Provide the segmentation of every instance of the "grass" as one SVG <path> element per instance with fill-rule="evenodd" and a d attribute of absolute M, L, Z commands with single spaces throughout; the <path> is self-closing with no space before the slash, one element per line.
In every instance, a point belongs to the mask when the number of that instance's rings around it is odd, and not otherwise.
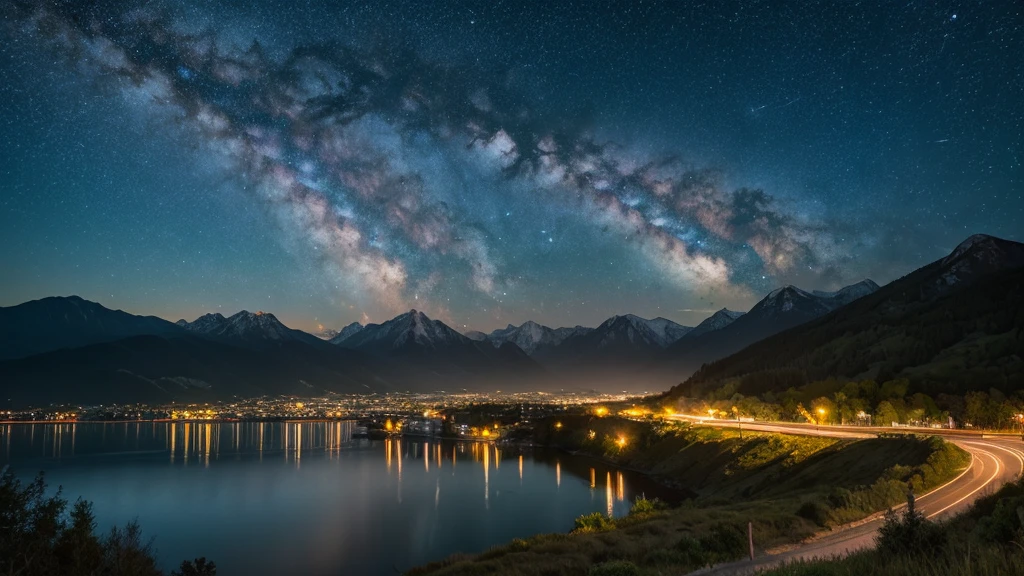
<path fill-rule="evenodd" d="M 917 482 L 921 487 L 932 486 L 955 475 L 969 459 L 961 450 L 938 439 L 890 439 L 850 440 L 744 432 L 742 439 L 736 431 L 686 428 L 642 429 L 643 423 L 605 418 L 571 422 L 563 418 L 562 432 L 548 437 L 566 448 L 584 451 L 628 467 L 646 470 L 666 481 L 689 488 L 693 497 L 672 510 L 653 502 L 638 500 L 627 517 L 612 520 L 599 513 L 580 517 L 572 534 L 544 534 L 497 546 L 475 556 L 459 555 L 413 569 L 407 574 L 446 576 L 488 574 L 515 576 L 618 574 L 656 575 L 681 573 L 741 557 L 747 552 L 746 524 L 751 521 L 756 547 L 762 550 L 802 540 L 829 526 L 881 510 L 902 498 L 905 492 L 892 490 L 896 483 Z M 601 435 L 628 435 L 632 442 L 622 451 L 601 442 Z"/>
<path fill-rule="evenodd" d="M 881 546 L 877 549 L 859 552 L 843 558 L 797 562 L 765 572 L 763 576 L 858 576 L 864 574 L 883 576 L 999 576 L 1024 573 L 1024 480 L 1005 486 L 993 495 L 980 499 L 967 512 L 938 525 L 927 523 L 927 530 L 937 542 L 900 552 L 891 552 L 892 546 Z"/>

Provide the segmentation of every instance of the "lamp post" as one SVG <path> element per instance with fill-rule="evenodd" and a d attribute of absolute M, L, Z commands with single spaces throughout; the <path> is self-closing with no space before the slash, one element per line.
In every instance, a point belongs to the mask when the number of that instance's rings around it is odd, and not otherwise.
<path fill-rule="evenodd" d="M 820 423 L 823 421 L 825 416 L 827 412 L 825 408 L 820 408 L 816 409 L 819 416 L 819 417 L 817 421 L 816 430 L 820 430 Z"/>

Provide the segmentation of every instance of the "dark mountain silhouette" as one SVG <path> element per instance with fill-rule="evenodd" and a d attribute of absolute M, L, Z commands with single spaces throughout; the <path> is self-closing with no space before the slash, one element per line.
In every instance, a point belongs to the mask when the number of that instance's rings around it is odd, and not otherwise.
<path fill-rule="evenodd" d="M 573 335 L 542 355 L 536 357 L 545 364 L 563 369 L 570 368 L 592 368 L 613 366 L 617 369 L 631 369 L 649 362 L 670 343 L 675 341 L 692 329 L 661 318 L 649 320 L 629 314 L 610 318 L 593 330 Z"/>
<path fill-rule="evenodd" d="M 1024 387 L 1024 244 L 977 234 L 963 242 L 950 255 L 921 268 L 825 316 L 766 339 L 708 365 L 671 391 L 670 395 L 697 395 L 731 378 L 741 378 L 740 393 L 751 395 L 771 390 L 782 372 L 803 382 L 831 377 L 870 378 L 880 382 L 898 377 L 908 378 L 917 389 L 931 394 L 995 388 L 1008 392 Z"/>
<path fill-rule="evenodd" d="M 63 297 L 49 297 L 9 307 L 0 308 L 0 360 L 24 357 L 50 351 L 112 341 L 131 336 L 142 335 L 171 335 L 185 333 L 181 328 L 168 321 L 152 316 L 136 316 L 120 310 L 111 310 L 97 303 L 85 300 L 77 296 Z"/>
<path fill-rule="evenodd" d="M 212 339 L 246 346 L 263 347 L 276 345 L 286 341 L 300 341 L 315 346 L 326 347 L 330 346 L 323 340 L 305 332 L 289 328 L 279 321 L 273 314 L 260 311 L 254 313 L 243 310 L 227 318 L 218 313 L 204 315 L 190 323 L 180 319 L 177 324 L 192 333 Z"/>
<path fill-rule="evenodd" d="M 353 349 L 382 358 L 401 361 L 405 369 L 421 369 L 437 375 L 475 374 L 481 377 L 504 380 L 509 377 L 535 375 L 542 372 L 540 366 L 515 344 L 507 342 L 496 348 L 489 342 L 473 340 L 437 320 L 430 319 L 422 312 L 412 310 L 381 324 L 370 324 L 341 342 L 338 346 Z"/>
<path fill-rule="evenodd" d="M 725 357 L 757 341 L 825 315 L 857 296 L 870 293 L 878 287 L 873 281 L 863 281 L 834 293 L 815 295 L 791 285 L 776 289 L 755 305 L 750 311 L 717 330 L 707 331 L 695 337 L 681 339 L 667 348 L 652 368 L 652 372 L 662 372 L 677 382 L 700 368 L 703 364 Z"/>

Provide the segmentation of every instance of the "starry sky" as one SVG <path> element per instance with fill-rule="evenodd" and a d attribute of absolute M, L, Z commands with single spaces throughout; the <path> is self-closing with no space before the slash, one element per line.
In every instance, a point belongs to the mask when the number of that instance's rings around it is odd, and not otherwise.
<path fill-rule="evenodd" d="M 869 277 L 882 284 L 945 254 L 977 231 L 1024 241 L 1024 8 L 1020 1 L 776 2 L 765 1 L 647 2 L 198 1 L 146 2 L 12 0 L 0 11 L 0 306 L 49 295 L 75 294 L 132 312 L 191 319 L 207 311 L 268 310 L 298 329 L 382 320 L 413 307 L 458 327 L 484 330 L 532 319 L 548 325 L 595 325 L 614 313 L 663 316 L 691 326 L 722 306 L 744 311 L 777 285 L 829 290 Z"/>

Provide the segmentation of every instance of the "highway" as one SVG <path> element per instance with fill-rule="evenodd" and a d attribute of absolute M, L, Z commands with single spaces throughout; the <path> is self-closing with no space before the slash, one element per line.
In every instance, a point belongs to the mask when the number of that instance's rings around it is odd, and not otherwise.
<path fill-rule="evenodd" d="M 741 428 L 746 430 L 846 438 L 873 438 L 880 432 L 904 432 L 940 436 L 967 451 L 972 457 L 969 467 L 953 480 L 916 498 L 917 507 L 928 519 L 941 519 L 965 510 L 975 499 L 992 493 L 1004 484 L 1018 479 L 1024 472 L 1024 443 L 1019 436 L 993 436 L 938 429 L 894 428 L 877 428 L 780 423 L 740 422 L 677 414 L 672 418 L 715 427 Z M 873 546 L 876 533 L 883 520 L 881 512 L 858 522 L 823 534 L 784 550 L 760 551 L 753 561 L 747 560 L 719 565 L 697 571 L 691 574 L 712 574 L 720 576 L 735 576 L 749 574 L 797 559 L 828 558 Z"/>

